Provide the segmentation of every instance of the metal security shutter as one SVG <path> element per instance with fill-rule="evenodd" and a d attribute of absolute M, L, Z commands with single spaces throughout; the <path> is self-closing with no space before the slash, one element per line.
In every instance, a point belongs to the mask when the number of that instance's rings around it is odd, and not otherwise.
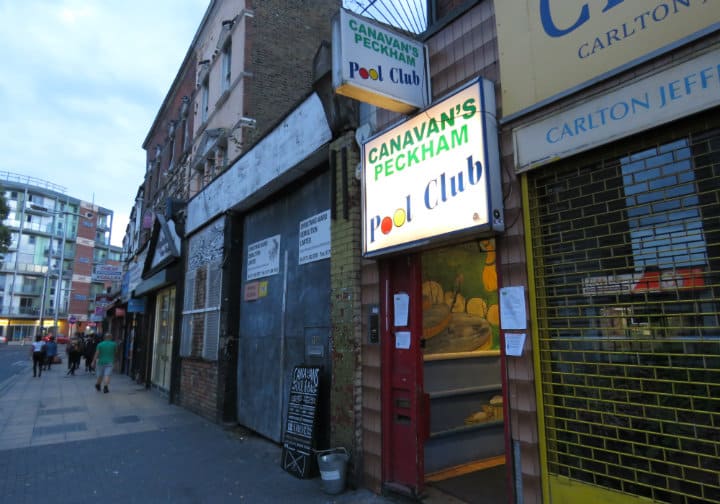
<path fill-rule="evenodd" d="M 184 288 L 185 289 L 182 320 L 181 335 L 180 356 L 186 357 L 192 355 L 192 311 L 194 307 L 196 270 L 186 272 Z"/>
<path fill-rule="evenodd" d="M 621 151 L 593 161 L 571 159 L 531 173 L 527 176 L 533 277 L 538 334 L 539 362 L 548 475 L 555 479 L 669 503 L 720 503 L 720 129 L 694 134 L 688 121 L 685 132 L 676 128 L 663 140 L 647 135 Z"/>
<path fill-rule="evenodd" d="M 217 360 L 218 356 L 219 337 L 220 329 L 220 310 L 222 279 L 222 274 L 221 263 L 212 263 L 208 265 L 207 286 L 207 297 L 206 306 L 209 311 L 205 314 L 205 331 L 203 349 L 203 358 L 209 360 Z"/>

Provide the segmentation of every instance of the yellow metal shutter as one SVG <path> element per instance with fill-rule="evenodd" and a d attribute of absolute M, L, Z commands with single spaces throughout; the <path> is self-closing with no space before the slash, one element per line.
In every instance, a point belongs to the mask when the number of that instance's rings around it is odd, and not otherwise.
<path fill-rule="evenodd" d="M 527 175 L 532 272 L 535 297 L 545 448 L 549 478 L 562 488 L 567 498 L 550 501 L 581 502 L 566 495 L 591 489 L 627 497 L 686 504 L 720 503 L 720 129 L 694 133 L 689 125 L 686 131 L 673 130 L 661 140 L 647 135 L 617 151 L 592 160 L 585 156 L 558 163 Z"/>

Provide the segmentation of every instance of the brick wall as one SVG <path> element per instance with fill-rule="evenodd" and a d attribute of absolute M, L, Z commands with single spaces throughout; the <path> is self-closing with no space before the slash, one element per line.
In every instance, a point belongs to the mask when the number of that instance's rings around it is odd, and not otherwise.
<path fill-rule="evenodd" d="M 179 405 L 214 422 L 218 421 L 217 397 L 215 392 L 217 388 L 217 369 L 216 362 L 206 361 L 195 358 L 182 358 L 181 363 L 181 383 L 179 397 Z"/>
<path fill-rule="evenodd" d="M 304 0 L 256 0 L 247 2 L 255 17 L 248 21 L 247 43 L 245 48 L 246 69 L 253 77 L 247 80 L 244 107 L 248 116 L 257 120 L 256 129 L 247 129 L 243 142 L 246 151 L 264 135 L 311 90 L 313 75 L 313 60 L 322 40 L 331 41 L 331 19 L 340 7 L 340 0 L 314 0 L 311 6 Z"/>
<path fill-rule="evenodd" d="M 343 446 L 351 450 L 353 455 L 348 472 L 348 480 L 352 486 L 358 484 L 361 467 L 362 419 L 361 366 L 362 362 L 361 339 L 360 256 L 361 252 L 360 229 L 360 184 L 354 177 L 355 167 L 359 161 L 359 153 L 353 132 L 339 138 L 330 145 L 331 169 L 335 170 L 335 201 L 334 218 L 332 222 L 331 291 L 332 360 L 331 409 L 331 446 Z"/>
<path fill-rule="evenodd" d="M 183 152 L 184 134 L 181 112 L 184 97 L 191 102 L 195 92 L 195 69 L 197 65 L 195 55 L 191 54 L 180 68 L 173 84 L 165 98 L 163 105 L 157 114 L 143 145 L 146 152 L 146 162 L 152 165 L 152 169 L 146 172 L 144 183 L 146 203 L 157 209 L 163 210 L 168 196 L 186 201 L 188 196 L 187 175 L 183 162 L 189 151 Z M 186 118 L 188 134 L 192 132 L 193 115 L 188 113 Z M 171 139 L 169 126 L 174 120 L 175 128 Z M 156 147 L 161 146 L 160 158 L 157 159 Z M 173 165 L 170 171 L 170 159 Z"/>
<path fill-rule="evenodd" d="M 380 305 L 380 296 L 379 273 L 376 261 L 364 260 L 362 264 L 361 282 L 363 310 L 362 315 L 362 365 L 361 369 L 362 383 L 362 441 L 363 485 L 377 493 L 382 493 L 382 428 L 381 385 L 382 381 L 381 368 L 381 343 L 371 343 L 367 337 L 369 329 L 368 323 L 371 307 Z"/>

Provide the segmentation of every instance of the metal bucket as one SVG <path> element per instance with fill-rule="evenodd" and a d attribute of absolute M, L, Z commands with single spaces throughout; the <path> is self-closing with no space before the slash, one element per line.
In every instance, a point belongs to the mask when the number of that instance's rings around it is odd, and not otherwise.
<path fill-rule="evenodd" d="M 341 447 L 317 452 L 318 465 L 321 476 L 321 486 L 324 492 L 330 494 L 338 494 L 344 491 L 346 483 L 347 464 L 349 460 L 349 455 L 346 449 Z"/>

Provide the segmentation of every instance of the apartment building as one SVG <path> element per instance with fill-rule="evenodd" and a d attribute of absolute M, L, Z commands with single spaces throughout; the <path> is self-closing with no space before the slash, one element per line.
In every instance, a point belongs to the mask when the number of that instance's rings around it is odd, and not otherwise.
<path fill-rule="evenodd" d="M 0 272 L 0 335 L 11 341 L 28 340 L 39 334 L 52 333 L 62 337 L 77 333 L 94 333 L 102 330 L 103 308 L 107 300 L 105 295 L 114 280 L 119 280 L 121 249 L 110 244 L 110 237 L 113 214 L 110 210 L 68 195 L 65 187 L 44 180 L 9 172 L 0 172 L 0 183 L 9 208 L 8 216 L 3 223 L 12 232 L 12 241 L 8 252 L 4 255 Z"/>

